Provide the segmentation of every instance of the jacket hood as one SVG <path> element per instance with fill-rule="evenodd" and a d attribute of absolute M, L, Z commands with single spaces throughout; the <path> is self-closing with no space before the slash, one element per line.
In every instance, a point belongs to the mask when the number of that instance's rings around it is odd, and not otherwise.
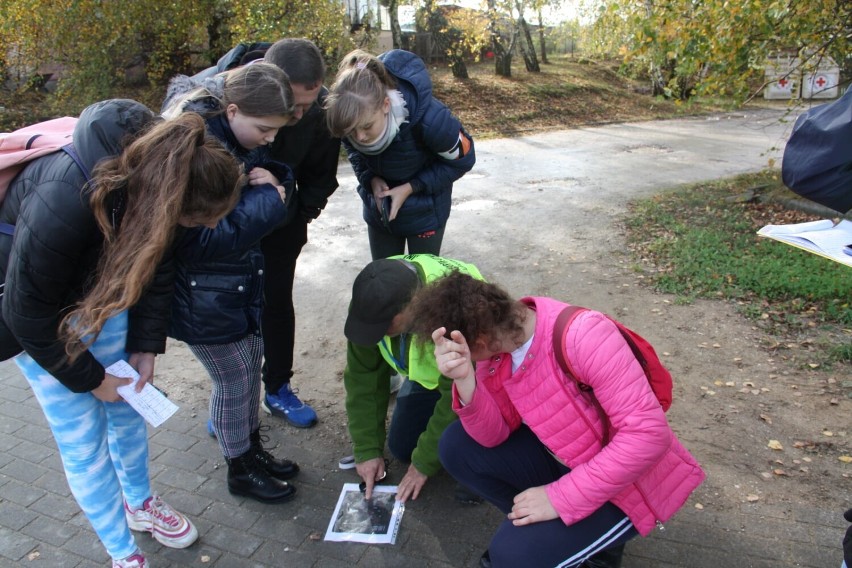
<path fill-rule="evenodd" d="M 432 82 L 424 62 L 416 54 L 402 50 L 391 50 L 379 56 L 386 68 L 397 80 L 398 88 L 405 98 L 407 107 L 409 111 L 409 122 L 413 124 L 419 122 L 426 110 L 428 101 L 432 98 Z"/>
<path fill-rule="evenodd" d="M 127 142 L 155 120 L 155 114 L 141 103 L 127 99 L 112 99 L 92 104 L 83 110 L 73 133 L 73 143 L 78 155 L 90 172 L 98 162 L 104 158 L 120 154 Z"/>
<path fill-rule="evenodd" d="M 179 112 L 184 112 L 188 111 L 197 113 L 206 118 L 222 111 L 221 101 L 224 95 L 224 85 L 225 77 L 221 75 L 200 79 L 195 76 L 178 75 L 170 80 L 160 113 L 174 113 L 174 105 L 181 105 Z M 205 88 L 211 96 L 204 96 L 188 101 L 184 100 L 188 94 L 200 88 Z"/>

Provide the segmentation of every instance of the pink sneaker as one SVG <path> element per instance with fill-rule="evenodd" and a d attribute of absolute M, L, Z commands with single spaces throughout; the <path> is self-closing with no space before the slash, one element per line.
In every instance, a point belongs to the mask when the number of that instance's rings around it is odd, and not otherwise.
<path fill-rule="evenodd" d="M 149 565 L 146 559 L 138 549 L 134 554 L 123 559 L 117 560 L 113 560 L 112 564 L 113 568 L 149 568 Z"/>
<path fill-rule="evenodd" d="M 175 548 L 184 548 L 189 546 L 197 540 L 199 534 L 194 526 L 185 516 L 171 508 L 159 496 L 155 495 L 146 500 L 141 508 L 134 511 L 125 501 L 125 512 L 129 528 L 136 531 L 150 532 L 155 539 L 166 547 Z"/>

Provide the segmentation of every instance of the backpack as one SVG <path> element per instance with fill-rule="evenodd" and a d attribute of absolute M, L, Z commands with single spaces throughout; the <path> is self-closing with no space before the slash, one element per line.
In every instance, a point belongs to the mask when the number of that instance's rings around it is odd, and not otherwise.
<path fill-rule="evenodd" d="M 72 135 L 78 119 L 73 117 L 63 117 L 42 122 L 7 133 L 0 134 L 0 203 L 2 203 L 9 186 L 17 174 L 32 160 L 57 151 L 64 151 L 71 157 L 83 173 L 87 181 L 90 181 L 90 174 L 74 149 L 72 142 Z M 11 236 L 14 232 L 14 225 L 0 223 L 0 232 Z"/>
<path fill-rule="evenodd" d="M 72 135 L 78 119 L 71 117 L 64 117 L 39 123 L 19 129 L 13 132 L 0 134 L 0 202 L 1 204 L 13 179 L 23 170 L 27 163 L 40 157 L 58 151 L 63 151 L 71 157 L 83 173 L 88 183 L 91 179 L 88 170 L 79 158 L 72 144 Z M 4 361 L 18 355 L 22 350 L 16 339 L 0 316 L 0 360 Z M 0 234 L 14 235 L 15 225 L 0 222 Z M 0 282 L 0 300 L 3 296 L 5 284 Z"/>
<path fill-rule="evenodd" d="M 651 344 L 644 338 L 618 321 L 603 314 L 614 323 L 625 340 L 642 368 L 650 385 L 664 412 L 668 411 L 671 405 L 673 396 L 673 384 L 671 374 L 663 365 Z M 558 315 L 554 326 L 553 343 L 555 358 L 564 372 L 577 383 L 579 389 L 592 395 L 592 400 L 601 418 L 604 428 L 603 442 L 605 446 L 609 440 L 609 424 L 602 407 L 593 394 L 590 386 L 579 381 L 570 364 L 565 352 L 565 338 L 571 323 L 578 314 L 589 309 L 573 305 L 565 307 Z"/>

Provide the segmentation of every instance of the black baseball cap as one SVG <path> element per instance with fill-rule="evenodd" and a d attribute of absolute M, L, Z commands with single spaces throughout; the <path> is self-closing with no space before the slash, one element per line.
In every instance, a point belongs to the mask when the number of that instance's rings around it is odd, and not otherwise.
<path fill-rule="evenodd" d="M 402 260 L 390 259 L 379 259 L 368 264 L 359 274 L 354 281 L 349 312 L 344 329 L 344 333 L 348 340 L 358 345 L 373 345 L 379 342 L 386 333 L 394 317 L 399 314 L 411 299 L 420 282 L 417 273 Z"/>

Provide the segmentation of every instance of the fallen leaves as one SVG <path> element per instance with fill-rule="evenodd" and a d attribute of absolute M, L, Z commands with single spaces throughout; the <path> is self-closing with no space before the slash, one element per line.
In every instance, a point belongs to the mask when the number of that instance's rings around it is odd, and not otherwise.
<path fill-rule="evenodd" d="M 782 451 L 783 449 L 783 445 L 777 440 L 770 440 L 768 444 L 766 445 L 771 449 L 777 451 Z"/>

